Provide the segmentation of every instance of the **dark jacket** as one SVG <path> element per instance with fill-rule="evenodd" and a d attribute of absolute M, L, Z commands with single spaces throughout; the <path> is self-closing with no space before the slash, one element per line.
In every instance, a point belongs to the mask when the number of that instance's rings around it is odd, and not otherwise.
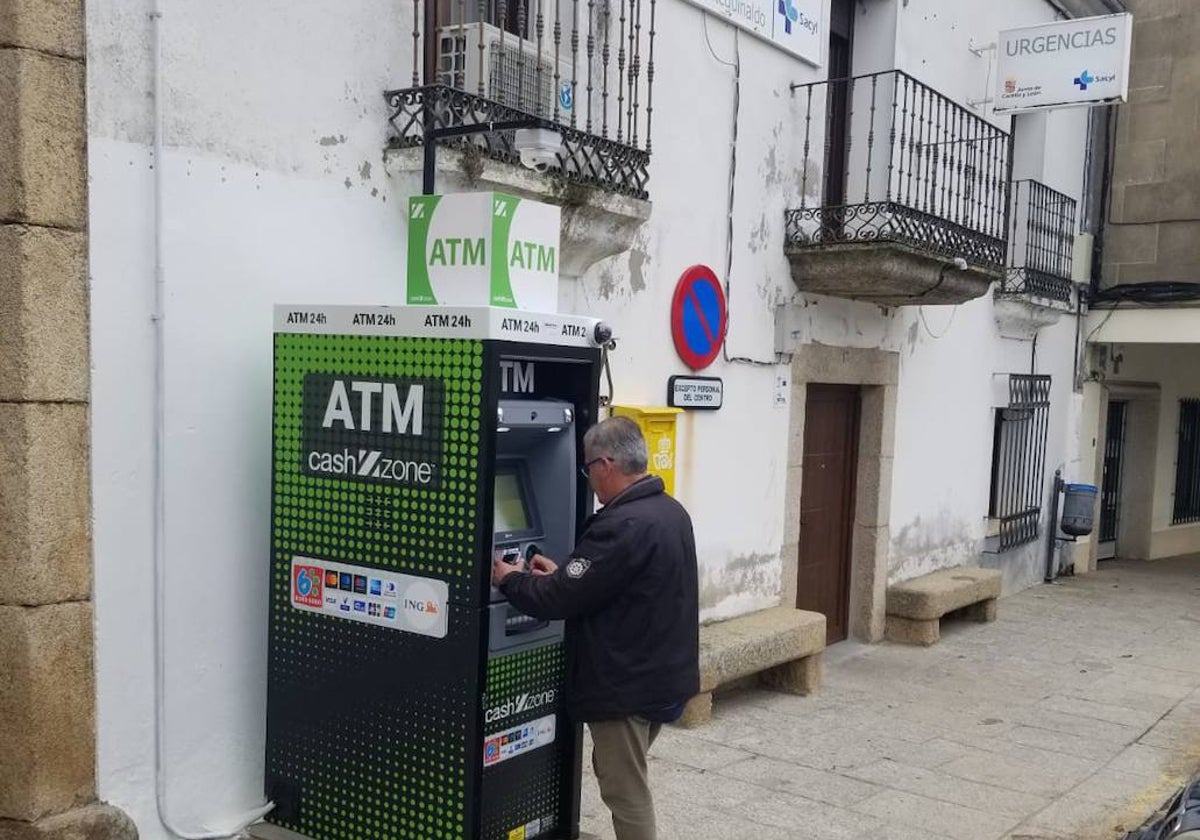
<path fill-rule="evenodd" d="M 691 698 L 699 691 L 698 645 L 698 574 L 692 522 L 683 506 L 665 493 L 662 479 L 651 475 L 630 486 L 588 520 L 574 550 L 553 575 L 509 574 L 501 589 L 515 607 L 538 619 L 567 619 L 568 663 L 567 700 L 572 714 L 580 721 L 615 719 L 661 709 Z"/>

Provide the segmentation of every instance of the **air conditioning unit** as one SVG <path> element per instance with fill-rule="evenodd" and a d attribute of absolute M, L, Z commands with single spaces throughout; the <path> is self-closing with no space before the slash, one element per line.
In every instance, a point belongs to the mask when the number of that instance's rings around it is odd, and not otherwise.
<path fill-rule="evenodd" d="M 575 109 L 575 80 L 571 54 L 560 55 L 556 66 L 553 46 L 543 43 L 540 55 L 536 43 L 502 31 L 492 24 L 476 22 L 443 27 L 439 31 L 439 55 L 438 74 L 440 83 L 473 94 L 479 92 L 481 80 L 483 96 L 496 102 L 546 119 L 555 119 L 556 108 L 559 122 L 568 122 Z"/>

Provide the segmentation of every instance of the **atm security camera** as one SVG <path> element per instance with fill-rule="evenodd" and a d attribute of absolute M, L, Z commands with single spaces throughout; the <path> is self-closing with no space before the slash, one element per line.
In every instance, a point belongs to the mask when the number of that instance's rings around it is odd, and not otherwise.
<path fill-rule="evenodd" d="M 595 325 L 594 332 L 594 341 L 598 346 L 602 346 L 608 343 L 612 337 L 612 328 L 606 323 L 602 321 Z"/>
<path fill-rule="evenodd" d="M 552 129 L 542 128 L 531 128 L 516 130 L 514 146 L 519 154 L 522 165 L 529 169 L 539 172 L 546 172 L 550 167 L 558 165 L 560 156 L 565 152 L 560 134 Z"/>

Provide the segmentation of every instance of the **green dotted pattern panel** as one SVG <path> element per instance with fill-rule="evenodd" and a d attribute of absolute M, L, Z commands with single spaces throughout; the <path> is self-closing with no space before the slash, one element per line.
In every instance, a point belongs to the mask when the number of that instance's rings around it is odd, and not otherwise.
<path fill-rule="evenodd" d="M 467 602 L 476 594 L 475 513 L 478 508 L 479 480 L 478 472 L 483 348 L 479 341 L 362 336 L 280 334 L 276 336 L 274 500 L 273 522 L 277 593 L 286 597 L 287 564 L 293 554 L 311 553 L 346 563 L 361 563 L 448 581 L 451 601 Z M 441 380 L 444 405 L 441 415 L 442 465 L 440 486 L 435 490 L 306 475 L 302 472 L 304 379 L 311 373 Z"/>
<path fill-rule="evenodd" d="M 270 820 L 315 840 L 475 840 L 468 823 L 477 756 L 479 609 L 466 603 L 476 596 L 475 517 L 480 492 L 478 467 L 483 349 L 479 342 L 409 338 L 276 334 L 272 551 L 266 788 L 281 807 Z M 305 377 L 313 373 L 440 382 L 441 479 L 434 489 L 304 475 L 302 464 Z M 290 562 L 295 554 L 446 580 L 450 591 L 448 635 L 440 640 L 292 608 Z"/>
<path fill-rule="evenodd" d="M 485 708 L 502 702 L 516 694 L 524 692 L 539 692 L 551 689 L 561 692 L 564 669 L 564 660 L 562 644 L 554 644 L 519 653 L 491 658 L 488 662 L 484 703 Z M 521 718 L 516 716 L 513 723 L 520 722 Z"/>
<path fill-rule="evenodd" d="M 476 683 L 464 667 L 453 667 L 453 662 L 469 662 L 477 650 L 477 627 L 471 623 L 476 611 L 452 607 L 449 637 L 441 641 L 336 618 L 298 612 L 273 633 L 266 769 L 270 796 L 273 780 L 293 785 L 298 797 L 298 812 L 284 816 L 276 813 L 270 821 L 315 840 L 445 840 L 474 838 L 468 827 L 469 782 Z M 429 666 L 445 656 L 448 667 Z"/>
<path fill-rule="evenodd" d="M 559 836 L 565 824 L 568 804 L 562 801 L 573 735 L 569 724 L 563 715 L 558 714 L 555 743 L 485 769 L 483 777 L 482 839 L 487 840 L 507 840 L 513 830 L 538 820 L 539 829 L 528 838 Z M 561 708 L 565 666 L 563 645 L 550 645 L 528 651 L 490 659 L 487 667 L 484 709 L 493 708 L 525 694 L 534 695 L 550 690 L 556 693 L 555 702 L 487 725 L 485 735 L 559 712 Z"/>

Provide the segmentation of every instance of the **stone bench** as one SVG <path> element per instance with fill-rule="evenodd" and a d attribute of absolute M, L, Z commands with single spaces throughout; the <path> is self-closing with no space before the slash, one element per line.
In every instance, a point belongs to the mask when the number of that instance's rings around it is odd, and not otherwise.
<path fill-rule="evenodd" d="M 940 618 L 950 613 L 962 610 L 967 618 L 981 622 L 995 621 L 998 600 L 1001 590 L 1001 571 L 971 567 L 957 567 L 938 571 L 892 585 L 887 588 L 885 636 L 889 641 L 929 646 L 940 640 Z"/>
<path fill-rule="evenodd" d="M 759 682 L 772 689 L 802 695 L 815 691 L 819 687 L 821 658 L 825 645 L 826 620 L 823 614 L 786 607 L 776 607 L 700 628 L 700 693 L 689 702 L 679 722 L 684 727 L 697 726 L 711 719 L 713 691 L 756 675 Z"/>

